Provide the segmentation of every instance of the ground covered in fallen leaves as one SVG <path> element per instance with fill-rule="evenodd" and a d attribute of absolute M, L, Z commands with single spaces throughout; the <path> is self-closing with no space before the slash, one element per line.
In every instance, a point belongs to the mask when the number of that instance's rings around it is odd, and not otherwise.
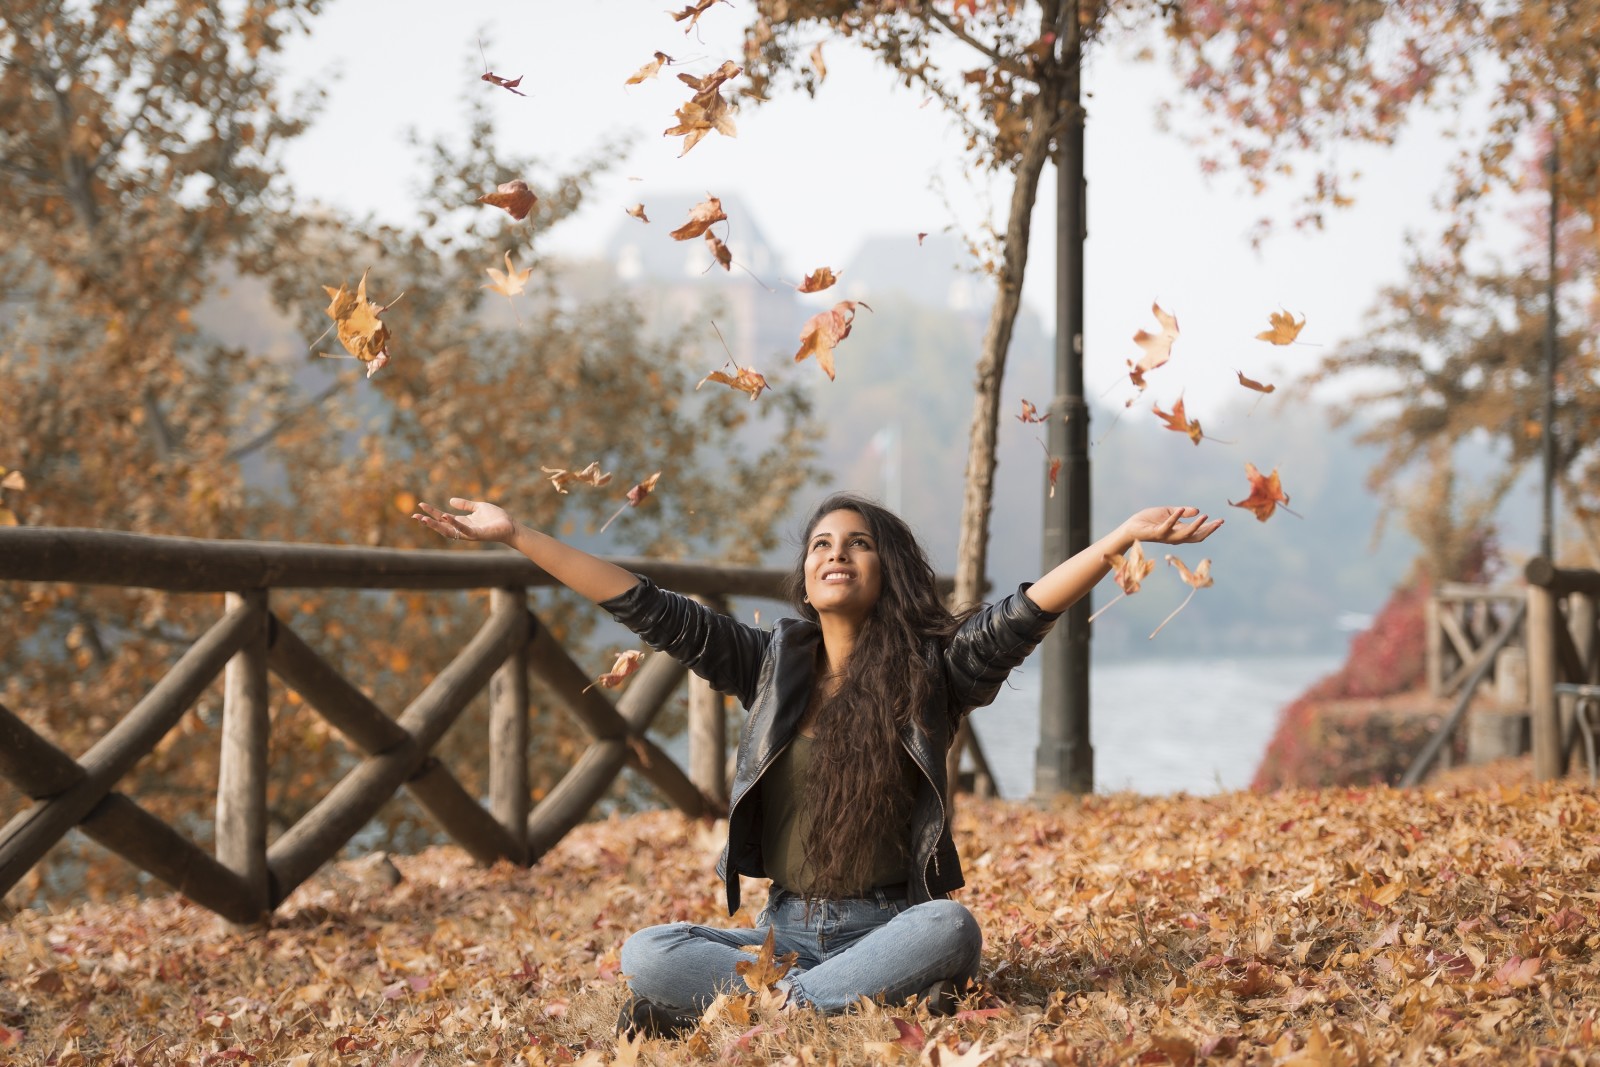
<path fill-rule="evenodd" d="M 658 812 L 583 826 L 533 869 L 475 867 L 455 848 L 329 868 L 295 894 L 267 930 L 238 931 L 174 897 L 16 914 L 0 930 L 0 1060 L 24 1064 L 483 1064 L 872 1063 L 917 1065 L 1223 1063 L 1303 1066 L 1372 1063 L 1600 1063 L 1600 910 L 1600 796 L 1574 778 L 1554 786 L 1451 781 L 1411 792 L 1377 788 L 1160 798 L 1100 796 L 1043 810 L 1025 804 L 962 800 L 957 829 L 970 884 L 959 894 L 986 930 L 982 985 L 956 1017 L 936 1020 L 909 1006 L 869 1006 L 843 1019 L 771 1012 L 758 997 L 722 999 L 685 1040 L 620 1043 L 611 1030 L 623 991 L 617 968 L 619 942 L 638 925 L 681 919 L 724 924 L 712 870 L 722 827 Z M 755 891 L 737 922 L 746 926 L 765 895 Z"/>

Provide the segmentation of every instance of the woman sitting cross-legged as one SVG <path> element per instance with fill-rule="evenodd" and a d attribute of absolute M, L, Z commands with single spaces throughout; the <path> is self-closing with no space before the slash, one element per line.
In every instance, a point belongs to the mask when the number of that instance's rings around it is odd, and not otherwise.
<path fill-rule="evenodd" d="M 1155 507 L 1138 512 L 1104 538 L 994 604 L 953 616 L 938 596 L 933 569 L 908 526 L 891 512 L 861 497 L 841 493 L 824 500 L 810 519 L 789 586 L 796 613 L 768 630 L 742 624 L 614 565 L 517 523 L 494 504 L 452 498 L 453 515 L 422 503 L 416 520 L 450 538 L 505 542 L 638 634 L 647 644 L 676 658 L 749 711 L 740 739 L 720 875 L 731 915 L 740 905 L 740 876 L 771 879 L 768 903 L 751 929 L 726 929 L 689 923 L 651 926 L 628 937 L 620 955 L 631 993 L 620 1027 L 666 1035 L 691 1027 L 718 993 L 745 988 L 736 969 L 773 930 L 776 953 L 795 953 L 798 961 L 778 984 L 791 1006 L 841 1013 L 867 995 L 893 1004 L 917 995 L 939 1011 L 977 972 L 983 938 L 971 912 L 947 896 L 964 884 L 945 803 L 947 753 L 964 714 L 988 703 L 1061 614 L 1108 573 L 1107 555 L 1126 553 L 1136 541 L 1182 544 L 1202 541 L 1221 525 L 1189 507 Z"/>

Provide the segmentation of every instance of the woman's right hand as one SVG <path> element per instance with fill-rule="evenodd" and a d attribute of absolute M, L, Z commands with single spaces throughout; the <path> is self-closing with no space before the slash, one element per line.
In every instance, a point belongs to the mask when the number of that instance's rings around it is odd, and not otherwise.
<path fill-rule="evenodd" d="M 461 498 L 450 498 L 450 507 L 464 513 L 454 515 L 440 510 L 425 502 L 418 501 L 419 512 L 412 515 L 413 519 L 447 538 L 456 540 L 510 542 L 516 527 L 514 520 L 500 506 L 484 501 L 474 501 Z"/>

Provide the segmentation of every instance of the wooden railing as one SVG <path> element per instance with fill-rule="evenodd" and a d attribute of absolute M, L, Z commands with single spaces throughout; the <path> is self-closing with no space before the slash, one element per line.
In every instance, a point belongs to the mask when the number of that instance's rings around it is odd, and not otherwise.
<path fill-rule="evenodd" d="M 1464 583 L 1442 583 L 1431 595 L 1426 608 L 1426 671 L 1429 690 L 1435 697 L 1448 697 L 1459 693 L 1468 679 L 1476 677 L 1475 685 L 1494 681 L 1497 672 L 1496 656 L 1506 647 L 1520 648 L 1523 644 L 1519 630 L 1526 594 L 1519 588 L 1504 589 Z"/>
<path fill-rule="evenodd" d="M 524 557 L 501 551 L 410 551 L 156 537 L 95 530 L 25 528 L 0 530 L 0 580 L 64 582 L 226 594 L 223 614 L 97 743 L 75 760 L 0 705 L 0 772 L 33 802 L 0 830 L 0 895 L 9 890 L 73 827 L 217 914 L 236 922 L 259 921 L 337 853 L 402 786 L 475 860 L 532 863 L 586 816 L 626 764 L 652 783 L 670 803 L 693 816 L 725 812 L 725 699 L 695 678 L 690 687 L 690 771 L 686 774 L 646 733 L 652 721 L 687 672 L 668 656 L 651 656 L 615 703 L 599 690 L 527 607 L 527 589 L 556 583 Z M 291 588 L 491 590 L 489 614 L 473 637 L 398 715 L 391 717 L 299 637 L 271 607 L 271 590 Z M 220 672 L 225 678 L 213 856 L 116 789 L 118 782 L 170 732 Z M 365 755 L 319 802 L 275 841 L 267 841 L 268 671 L 296 692 Z M 558 785 L 532 807 L 527 770 L 530 671 L 580 719 L 592 741 Z M 727 596 L 780 598 L 784 570 L 623 559 L 612 561 L 725 611 Z M 466 706 L 487 686 L 490 692 L 489 797 L 486 810 L 431 752 Z"/>
<path fill-rule="evenodd" d="M 1542 782 L 1565 775 L 1576 739 L 1571 712 L 1556 695 L 1556 683 L 1600 683 L 1600 641 L 1597 637 L 1597 603 L 1600 599 L 1600 571 L 1559 568 L 1543 557 L 1535 557 L 1524 567 L 1528 588 L 1527 642 L 1531 708 L 1531 738 L 1535 779 Z"/>

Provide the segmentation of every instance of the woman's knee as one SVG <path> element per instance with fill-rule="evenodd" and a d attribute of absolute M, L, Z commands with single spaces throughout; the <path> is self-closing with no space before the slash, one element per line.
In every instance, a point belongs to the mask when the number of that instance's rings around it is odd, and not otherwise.
<path fill-rule="evenodd" d="M 925 945 L 959 964 L 960 969 L 975 971 L 981 955 L 982 945 L 982 932 L 977 920 L 966 907 L 952 900 L 930 900 L 911 909 L 918 917 L 919 935 Z"/>
<path fill-rule="evenodd" d="M 657 984 L 654 980 L 665 964 L 664 958 L 674 945 L 683 940 L 685 923 L 674 923 L 644 928 L 632 934 L 624 941 L 619 954 L 619 968 L 634 990 L 645 995 Z"/>

